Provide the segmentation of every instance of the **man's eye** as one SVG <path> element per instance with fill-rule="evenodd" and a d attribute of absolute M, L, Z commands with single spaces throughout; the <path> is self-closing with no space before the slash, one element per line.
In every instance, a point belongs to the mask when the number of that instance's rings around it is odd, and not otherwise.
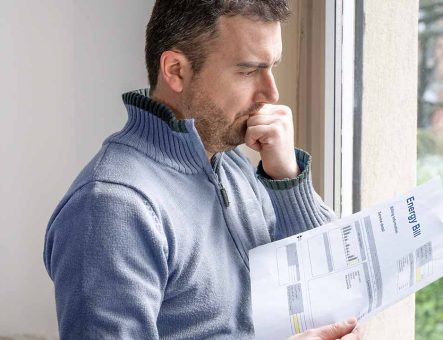
<path fill-rule="evenodd" d="M 249 71 L 241 72 L 242 75 L 248 77 L 246 76 L 250 76 L 254 74 L 257 70 L 253 70 Z"/>

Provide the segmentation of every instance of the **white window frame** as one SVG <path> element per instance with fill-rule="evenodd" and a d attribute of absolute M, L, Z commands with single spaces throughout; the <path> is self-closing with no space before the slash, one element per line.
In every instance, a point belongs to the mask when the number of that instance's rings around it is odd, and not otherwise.
<path fill-rule="evenodd" d="M 324 95 L 325 107 L 324 163 L 324 194 L 325 202 L 334 209 L 339 216 L 352 214 L 353 210 L 354 142 L 354 84 L 355 18 L 355 0 L 325 0 L 325 91 Z"/>

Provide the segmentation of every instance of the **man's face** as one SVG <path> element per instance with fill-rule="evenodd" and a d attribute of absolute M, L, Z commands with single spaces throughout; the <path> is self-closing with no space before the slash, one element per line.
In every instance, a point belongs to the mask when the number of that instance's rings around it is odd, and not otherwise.
<path fill-rule="evenodd" d="M 229 150 L 243 143 L 249 115 L 257 112 L 264 104 L 278 102 L 278 94 L 271 68 L 280 61 L 282 49 L 281 32 L 280 22 L 266 23 L 249 19 L 241 16 L 220 18 L 218 24 L 218 36 L 211 49 L 200 72 L 191 79 L 184 89 L 182 107 L 184 117 L 195 119 L 195 125 L 207 152 L 212 153 Z"/>

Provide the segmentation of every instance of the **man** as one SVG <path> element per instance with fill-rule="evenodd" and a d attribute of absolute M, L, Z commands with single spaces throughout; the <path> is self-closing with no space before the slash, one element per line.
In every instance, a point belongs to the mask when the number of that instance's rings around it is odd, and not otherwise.
<path fill-rule="evenodd" d="M 146 59 L 151 86 L 150 97 L 145 89 L 122 95 L 130 117 L 125 127 L 105 141 L 101 150 L 79 175 L 50 219 L 46 237 L 44 259 L 49 274 L 54 281 L 60 334 L 62 339 L 158 339 L 248 339 L 253 338 L 248 259 L 248 250 L 262 244 L 286 237 L 323 224 L 334 217 L 313 191 L 310 175 L 310 156 L 300 150 L 294 151 L 291 109 L 277 105 L 278 93 L 271 70 L 280 61 L 282 50 L 280 23 L 289 16 L 288 0 L 252 1 L 229 1 L 162 0 L 156 2 L 147 30 Z M 344 336 L 352 340 L 359 335 L 351 333 L 357 321 L 349 321 L 299 335 L 299 339 L 335 339 Z M 259 152 L 262 160 L 256 172 L 236 148 L 242 143 Z"/>

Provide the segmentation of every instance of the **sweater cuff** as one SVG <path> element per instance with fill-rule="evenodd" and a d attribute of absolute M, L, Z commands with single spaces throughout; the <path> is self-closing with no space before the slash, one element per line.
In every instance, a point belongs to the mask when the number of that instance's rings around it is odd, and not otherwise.
<path fill-rule="evenodd" d="M 309 178 L 311 169 L 311 158 L 310 154 L 305 151 L 301 149 L 295 149 L 296 158 L 298 166 L 300 170 L 300 174 L 296 177 L 292 179 L 288 179 L 276 180 L 272 179 L 264 170 L 262 165 L 262 161 L 259 162 L 257 169 L 257 174 L 260 181 L 264 184 L 266 188 L 276 190 L 284 190 L 292 188 L 300 184 L 305 179 Z"/>
<path fill-rule="evenodd" d="M 334 212 L 327 207 L 313 188 L 311 177 L 311 156 L 306 152 L 300 149 L 296 149 L 296 159 L 301 172 L 295 179 L 274 180 L 265 173 L 260 162 L 257 171 L 257 176 L 266 188 L 271 199 L 276 214 L 277 224 L 277 228 L 275 238 L 278 239 L 286 237 L 317 227 L 333 220 L 335 216 Z"/>

